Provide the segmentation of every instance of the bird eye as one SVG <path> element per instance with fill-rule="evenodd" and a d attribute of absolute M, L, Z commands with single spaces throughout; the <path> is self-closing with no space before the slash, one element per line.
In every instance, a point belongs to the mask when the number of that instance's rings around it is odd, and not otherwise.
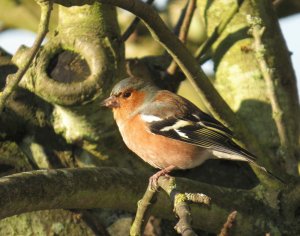
<path fill-rule="evenodd" d="M 129 91 L 125 91 L 127 92 L 124 92 L 122 97 L 125 98 L 127 98 L 131 96 L 131 92 Z"/>

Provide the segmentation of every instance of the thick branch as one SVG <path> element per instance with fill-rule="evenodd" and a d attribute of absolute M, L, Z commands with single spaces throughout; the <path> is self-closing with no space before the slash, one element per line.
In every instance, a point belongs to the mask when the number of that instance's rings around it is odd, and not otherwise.
<path fill-rule="evenodd" d="M 249 17 L 248 20 L 251 27 L 250 32 L 254 39 L 254 48 L 257 61 L 261 72 L 266 84 L 266 91 L 271 104 L 272 112 L 272 117 L 276 125 L 279 138 L 280 142 L 281 149 L 285 154 L 285 159 L 287 164 L 287 168 L 286 168 L 288 172 L 292 172 L 291 170 L 295 169 L 293 165 L 294 165 L 293 158 L 291 153 L 293 149 L 293 144 L 292 140 L 289 140 L 288 133 L 288 128 L 285 123 L 284 118 L 284 111 L 279 101 L 277 92 L 276 91 L 276 81 L 274 81 L 273 70 L 274 72 L 275 68 L 270 68 L 267 63 L 265 56 L 266 50 L 262 41 L 262 37 L 266 28 L 261 25 L 261 22 L 259 18 Z"/>
<path fill-rule="evenodd" d="M 136 207 L 136 203 L 144 191 L 148 177 L 134 174 L 125 169 L 109 168 L 85 168 L 83 169 L 72 169 L 44 170 L 22 173 L 6 177 L 0 178 L 0 218 L 4 218 L 13 215 L 31 211 L 57 208 L 74 209 L 106 208 L 121 209 L 131 211 L 135 211 Z M 235 228 L 236 235 L 242 235 L 242 232 L 250 232 L 255 236 L 266 230 L 269 230 L 269 225 L 276 233 L 277 226 L 272 222 L 273 215 L 277 213 L 262 202 L 257 200 L 258 197 L 251 191 L 238 190 L 222 188 L 189 180 L 177 178 L 177 188 L 182 192 L 202 192 L 214 198 L 210 208 L 204 207 L 197 205 L 192 207 L 192 213 L 194 218 L 193 227 L 201 228 L 210 232 L 218 232 L 226 220 L 231 208 L 233 208 L 239 211 L 239 216 L 238 223 Z M 165 194 L 159 194 L 158 201 L 152 213 L 164 218 L 172 218 L 172 206 L 168 198 Z M 253 229 L 253 224 L 258 222 L 263 227 Z M 236 198 L 233 202 L 234 195 Z"/>
<path fill-rule="evenodd" d="M 299 210 L 300 204 L 300 181 L 298 180 L 297 182 L 289 186 L 288 188 L 281 197 L 281 203 L 283 211 L 282 212 L 286 219 L 291 222 L 298 216 L 299 217 L 298 213 L 296 212 Z"/>
<path fill-rule="evenodd" d="M 264 46 L 262 42 L 262 36 L 265 30 L 266 29 L 258 24 L 254 24 L 256 25 L 252 25 L 250 32 L 252 33 L 254 40 L 254 48 L 256 53 L 256 57 L 259 64 L 260 69 L 267 86 L 267 91 L 270 101 L 273 113 L 272 116 L 276 124 L 280 141 L 282 146 L 286 147 L 288 144 L 288 140 L 286 128 L 283 121 L 283 111 L 280 106 L 275 89 L 275 85 L 272 78 L 272 68 L 269 68 L 266 61 L 264 57 L 265 51 Z M 252 22 L 256 20 L 251 20 Z"/>

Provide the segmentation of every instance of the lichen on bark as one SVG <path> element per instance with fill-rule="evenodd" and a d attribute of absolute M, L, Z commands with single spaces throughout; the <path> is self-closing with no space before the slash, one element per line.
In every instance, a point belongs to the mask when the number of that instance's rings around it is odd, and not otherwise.
<path fill-rule="evenodd" d="M 251 132 L 269 156 L 260 156 L 258 160 L 268 168 L 271 169 L 269 157 L 280 168 L 287 168 L 288 172 L 295 174 L 297 172 L 296 167 L 296 155 L 298 147 L 297 140 L 299 133 L 299 125 L 296 121 L 299 116 L 298 98 L 296 89 L 295 78 L 286 46 L 270 2 L 268 1 L 244 0 L 241 5 L 239 11 L 232 19 L 223 33 L 212 47 L 215 72 L 215 77 L 212 81 L 219 92 L 226 101 L 235 112 L 245 123 Z M 275 71 L 273 79 L 277 85 L 275 89 L 284 113 L 285 126 L 289 129 L 289 140 L 293 155 L 288 157 L 280 150 L 280 142 L 268 96 L 266 84 L 258 65 L 253 47 L 253 38 L 248 32 L 250 27 L 246 17 L 254 16 L 259 18 L 266 29 L 263 39 L 264 46 L 269 68 Z M 206 23 L 208 35 L 213 32 L 224 12 L 228 11 L 233 4 L 237 4 L 237 1 L 211 1 L 199 1 L 199 8 Z M 291 162 L 295 165 L 290 164 L 283 166 L 282 162 Z"/>

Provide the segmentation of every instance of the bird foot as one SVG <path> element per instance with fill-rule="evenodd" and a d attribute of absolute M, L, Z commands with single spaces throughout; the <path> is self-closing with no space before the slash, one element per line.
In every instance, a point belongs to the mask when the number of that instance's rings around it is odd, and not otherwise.
<path fill-rule="evenodd" d="M 157 189 L 158 185 L 158 178 L 162 176 L 171 177 L 167 174 L 169 173 L 176 167 L 174 166 L 170 166 L 168 167 L 163 169 L 159 171 L 150 177 L 149 180 L 150 185 L 151 189 Z"/>

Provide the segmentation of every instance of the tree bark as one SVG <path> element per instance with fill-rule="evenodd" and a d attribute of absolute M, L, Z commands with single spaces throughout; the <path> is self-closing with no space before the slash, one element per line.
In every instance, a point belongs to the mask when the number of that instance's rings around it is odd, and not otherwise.
<path fill-rule="evenodd" d="M 289 174 L 297 175 L 297 157 L 299 154 L 299 145 L 298 141 L 299 133 L 299 122 L 300 118 L 296 80 L 287 48 L 280 30 L 276 16 L 270 1 L 250 1 L 244 0 L 239 11 L 233 18 L 223 33 L 218 40 L 213 46 L 213 58 L 215 65 L 216 76 L 213 82 L 219 92 L 230 106 L 247 126 L 257 139 L 260 144 L 267 152 L 269 156 L 259 156 L 259 160 L 267 168 L 272 170 L 272 163 L 276 164 L 278 169 L 285 169 Z M 275 85 L 273 89 L 273 94 L 279 102 L 279 106 L 281 110 L 280 114 L 273 111 L 270 102 L 271 98 L 268 92 L 269 88 L 263 77 L 263 73 L 259 68 L 254 48 L 254 39 L 248 32 L 250 25 L 247 17 L 257 17 L 266 29 L 262 39 L 262 45 L 264 52 L 262 56 L 266 61 L 269 70 L 273 72 L 271 77 L 272 81 Z M 201 1 L 199 8 L 207 25 L 207 32 L 209 36 L 218 24 L 223 12 L 229 11 L 232 6 L 237 1 L 231 1 L 231 5 L 226 1 L 220 1 L 212 3 L 209 1 Z M 281 116 L 282 127 L 286 130 L 286 142 L 282 143 L 275 122 Z"/>
<path fill-rule="evenodd" d="M 84 168 L 76 169 L 49 170 L 43 170 L 31 172 L 26 172 L 6 177 L 1 178 L 0 183 L 1 186 L 0 191 L 1 199 L 0 203 L 1 209 L 0 217 L 2 218 L 25 212 L 38 210 L 62 208 L 69 209 L 110 208 L 131 211 L 135 211 L 137 202 L 141 197 L 147 186 L 147 177 L 130 171 L 125 169 L 111 168 Z M 212 203 L 210 207 L 199 205 L 193 205 L 192 209 L 193 221 L 193 226 L 211 232 L 217 233 L 222 227 L 232 209 L 238 210 L 237 223 L 233 229 L 234 235 L 260 235 L 265 233 L 278 234 L 284 226 L 280 213 L 281 210 L 277 204 L 278 199 L 265 199 L 259 198 L 256 192 L 261 190 L 241 190 L 224 188 L 210 185 L 186 179 L 177 178 L 177 187 L 182 192 L 200 192 L 212 197 Z M 153 213 L 164 218 L 172 219 L 172 205 L 166 195 L 160 193 L 157 202 L 154 207 Z M 233 196 L 238 196 L 233 202 L 232 200 Z"/>

